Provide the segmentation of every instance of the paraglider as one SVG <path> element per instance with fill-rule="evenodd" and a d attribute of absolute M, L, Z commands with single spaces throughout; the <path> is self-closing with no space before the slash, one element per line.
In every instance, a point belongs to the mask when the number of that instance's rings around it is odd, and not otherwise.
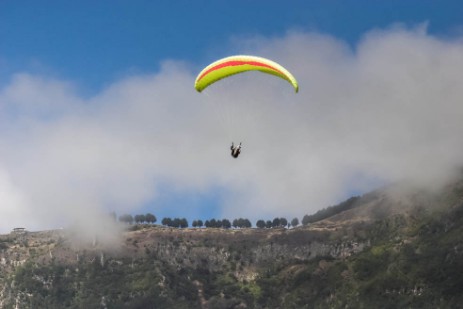
<path fill-rule="evenodd" d="M 196 78 L 195 84 L 195 88 L 199 93 L 210 85 L 222 79 L 232 75 L 249 71 L 259 71 L 265 73 L 274 75 L 288 81 L 293 87 L 296 93 L 298 92 L 299 88 L 297 81 L 291 73 L 282 66 L 271 60 L 262 57 L 243 55 L 237 55 L 223 58 L 212 63 L 203 69 Z"/>
<path fill-rule="evenodd" d="M 290 83 L 297 94 L 299 88 L 298 83 L 294 76 L 280 64 L 268 59 L 260 57 L 247 55 L 237 55 L 220 59 L 205 67 L 197 76 L 194 87 L 199 92 L 201 92 L 212 84 L 220 80 L 236 74 L 243 73 L 249 71 L 258 71 L 276 76 Z M 241 143 L 236 147 L 232 141 L 231 150 L 231 154 L 233 158 L 238 158 L 241 152 Z"/>

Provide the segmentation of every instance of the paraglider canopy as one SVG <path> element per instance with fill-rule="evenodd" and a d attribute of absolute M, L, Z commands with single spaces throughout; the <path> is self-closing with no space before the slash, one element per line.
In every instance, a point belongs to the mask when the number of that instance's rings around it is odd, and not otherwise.
<path fill-rule="evenodd" d="M 262 57 L 243 55 L 237 55 L 223 58 L 212 63 L 203 69 L 196 78 L 195 85 L 195 89 L 200 92 L 212 84 L 222 79 L 232 75 L 249 71 L 255 70 L 274 75 L 288 81 L 294 88 L 297 94 L 299 88 L 297 81 L 291 73 L 282 66 L 271 60 Z"/>

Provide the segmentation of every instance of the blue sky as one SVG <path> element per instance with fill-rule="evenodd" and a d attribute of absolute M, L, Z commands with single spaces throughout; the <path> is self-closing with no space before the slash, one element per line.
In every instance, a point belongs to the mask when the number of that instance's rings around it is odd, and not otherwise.
<path fill-rule="evenodd" d="M 138 213 L 150 211 L 159 216 L 187 216 L 189 220 L 228 217 L 272 218 L 276 216 L 298 217 L 388 182 L 410 177 L 423 178 L 418 164 L 435 165 L 435 170 L 446 170 L 457 166 L 460 148 L 445 156 L 444 164 L 433 164 L 440 152 L 424 155 L 423 162 L 415 160 L 418 152 L 432 147 L 438 150 L 453 144 L 453 135 L 433 121 L 435 101 L 428 99 L 448 88 L 448 109 L 437 120 L 452 124 L 451 115 L 460 115 L 454 102 L 459 96 L 451 81 L 459 78 L 457 68 L 463 30 L 463 3 L 459 1 L 400 0 L 384 1 L 221 1 L 0 1 L 0 122 L 0 185 L 4 188 L 0 200 L 9 206 L 0 215 L 17 219 L 1 222 L 6 230 L 14 225 L 23 224 L 37 229 L 58 226 L 65 223 L 45 215 L 63 208 L 77 218 L 91 210 Z M 301 94 L 294 96 L 278 84 L 271 90 L 248 89 L 249 80 L 240 80 L 225 91 L 199 95 L 193 91 L 194 77 L 202 67 L 223 56 L 250 52 L 275 57 L 300 77 Z M 269 101 L 276 112 L 264 116 L 278 120 L 270 124 L 262 120 L 239 124 L 254 143 L 237 162 L 220 158 L 229 146 L 229 135 L 214 129 L 214 115 L 204 108 L 192 109 L 186 102 L 206 106 L 208 101 L 238 101 L 247 95 L 259 111 L 260 102 Z M 410 99 L 429 107 L 417 116 L 414 109 L 402 111 L 399 118 L 391 108 L 391 100 L 401 100 L 410 94 Z M 449 72 L 433 81 L 401 78 L 420 70 Z M 300 104 L 282 111 L 275 97 Z M 275 138 L 291 153 L 273 153 Z M 23 213 L 40 208 L 34 218 L 22 223 Z M 370 110 L 358 102 L 378 100 L 378 107 Z M 383 124 L 366 136 L 365 126 Z M 389 91 L 376 85 L 390 78 Z M 404 73 L 394 71 L 394 64 L 403 62 Z M 401 51 L 409 51 L 416 64 L 409 62 Z M 329 106 L 346 110 L 341 116 Z M 395 122 L 396 131 L 388 131 L 390 123 Z M 385 118 L 374 119 L 379 109 Z M 389 96 L 391 92 L 404 94 L 398 98 Z M 244 96 L 232 92 L 237 86 Z M 456 123 L 451 132 L 461 132 Z M 428 130 L 437 134 L 419 135 Z"/>
<path fill-rule="evenodd" d="M 426 0 L 394 1 L 370 1 L 364 0 L 346 1 L 172 1 L 45 1 L 1 1 L 0 6 L 0 49 L 2 81 L 13 72 L 25 70 L 43 72 L 75 81 L 84 89 L 91 90 L 100 89 L 114 80 L 135 72 L 152 72 L 158 70 L 160 61 L 167 59 L 185 60 L 200 66 L 206 64 L 217 56 L 228 55 L 231 49 L 230 38 L 237 36 L 281 36 L 291 29 L 319 31 L 347 41 L 352 44 L 373 28 L 382 28 L 396 22 L 411 24 L 429 22 L 429 33 L 446 36 L 461 32 L 461 13 L 463 5 L 460 1 L 432 1 Z"/>

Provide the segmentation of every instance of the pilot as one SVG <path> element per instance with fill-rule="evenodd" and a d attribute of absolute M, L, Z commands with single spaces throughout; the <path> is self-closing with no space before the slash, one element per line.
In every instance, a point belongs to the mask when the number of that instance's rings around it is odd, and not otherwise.
<path fill-rule="evenodd" d="M 236 158 L 240 155 L 241 151 L 241 141 L 240 144 L 238 146 L 234 146 L 234 145 L 233 141 L 232 144 L 230 148 L 231 150 L 231 156 L 235 158 Z"/>

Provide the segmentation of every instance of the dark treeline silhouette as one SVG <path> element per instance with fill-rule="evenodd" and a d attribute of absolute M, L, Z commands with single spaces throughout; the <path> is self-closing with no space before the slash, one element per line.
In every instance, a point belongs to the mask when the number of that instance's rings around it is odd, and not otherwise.
<path fill-rule="evenodd" d="M 247 219 L 240 218 L 238 219 L 234 219 L 232 225 L 236 228 L 251 228 L 252 226 L 251 222 Z"/>
<path fill-rule="evenodd" d="M 208 228 L 224 228 L 226 229 L 231 228 L 231 222 L 227 219 L 218 220 L 214 219 L 210 219 L 212 220 L 206 220 L 204 224 L 205 227 Z"/>
<path fill-rule="evenodd" d="M 247 219 L 240 218 L 238 219 L 234 219 L 232 223 L 227 219 L 214 219 L 206 220 L 203 225 L 207 228 L 223 228 L 228 229 L 232 227 L 237 228 L 251 228 L 252 226 L 251 222 Z M 195 227 L 203 227 L 202 222 L 201 220 L 197 220 L 197 225 L 192 225 Z"/>
<path fill-rule="evenodd" d="M 313 223 L 327 218 L 337 214 L 344 211 L 354 208 L 356 204 L 356 202 L 360 197 L 358 196 L 354 196 L 356 197 L 352 197 L 345 201 L 337 205 L 328 207 L 318 211 L 315 214 L 311 215 L 305 215 L 302 220 L 302 225 L 306 226 L 311 223 Z"/>
<path fill-rule="evenodd" d="M 187 228 L 189 225 L 187 219 L 183 218 L 173 218 L 175 219 L 167 218 L 163 218 L 161 222 L 164 226 L 179 228 Z"/>
<path fill-rule="evenodd" d="M 272 220 L 269 220 L 265 221 L 261 219 L 256 222 L 256 227 L 261 229 L 268 228 L 282 228 L 289 227 L 287 228 L 293 227 L 297 227 L 295 226 L 299 225 L 299 220 L 296 218 L 292 219 L 289 223 L 286 218 L 279 218 L 277 217 Z"/>
<path fill-rule="evenodd" d="M 134 222 L 138 224 L 143 224 L 145 223 L 150 224 L 154 224 L 157 220 L 156 216 L 150 213 L 148 213 L 144 215 L 142 214 L 133 216 L 129 214 L 126 214 L 119 216 L 119 222 L 121 222 L 129 224 L 133 224 Z M 115 219 L 116 218 L 116 214 L 111 212 L 111 216 Z"/>
<path fill-rule="evenodd" d="M 194 220 L 192 223 L 192 227 L 196 228 L 200 228 L 204 227 L 209 228 L 222 228 L 227 229 L 232 228 L 252 228 L 252 224 L 250 220 L 245 218 L 237 218 L 231 222 L 227 219 L 212 219 L 204 221 L 200 220 Z M 144 214 L 139 214 L 134 216 L 129 214 L 124 214 L 117 217 L 116 213 L 113 212 L 109 215 L 116 221 L 118 217 L 119 222 L 131 225 L 134 224 L 154 224 L 157 220 L 156 216 L 150 213 Z M 295 227 L 299 225 L 299 220 L 295 217 L 290 223 L 284 218 L 275 218 L 272 220 L 258 220 L 256 224 L 256 228 L 270 228 Z M 161 224 L 164 226 L 180 228 L 186 228 L 190 226 L 186 218 L 173 218 L 166 217 L 161 220 Z"/>
<path fill-rule="evenodd" d="M 310 215 L 305 214 L 300 223 L 298 218 L 294 218 L 290 221 L 283 217 L 276 217 L 272 220 L 265 220 L 261 219 L 257 220 L 255 226 L 260 229 L 279 228 L 286 228 L 297 227 L 301 222 L 303 226 L 305 226 L 332 216 L 344 211 L 354 208 L 359 197 L 355 196 L 337 205 L 328 207 L 318 211 L 314 214 Z M 202 220 L 195 220 L 191 223 L 193 228 L 200 228 L 204 227 L 209 228 L 222 228 L 227 229 L 232 228 L 251 228 L 252 226 L 250 220 L 243 218 L 238 218 L 231 222 L 227 219 L 210 219 L 203 222 Z M 140 214 L 133 216 L 129 214 L 125 214 L 118 217 L 119 221 L 130 225 L 134 223 L 139 224 L 154 224 L 157 220 L 156 216 L 150 213 L 145 214 Z M 162 219 L 161 224 L 165 226 L 179 228 L 186 228 L 190 226 L 186 218 L 176 218 L 172 219 L 167 217 Z M 109 215 L 115 220 L 117 220 L 116 212 L 113 212 Z"/>
<path fill-rule="evenodd" d="M 201 220 L 194 220 L 192 223 L 192 227 L 199 228 L 204 226 L 203 221 Z"/>

